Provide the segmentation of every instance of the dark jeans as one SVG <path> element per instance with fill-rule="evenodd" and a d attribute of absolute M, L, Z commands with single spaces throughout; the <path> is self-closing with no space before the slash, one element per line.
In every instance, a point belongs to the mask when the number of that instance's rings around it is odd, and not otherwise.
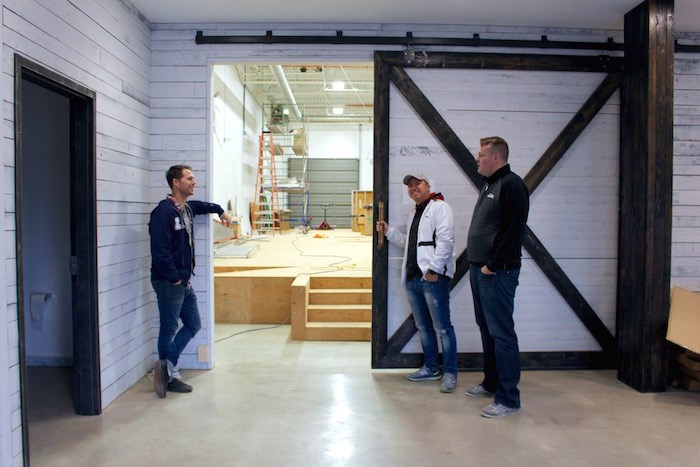
<path fill-rule="evenodd" d="M 437 282 L 430 282 L 417 277 L 406 282 L 406 287 L 408 300 L 418 329 L 424 354 L 424 366 L 433 372 L 439 369 L 436 331 L 440 336 L 443 354 L 443 372 L 457 375 L 457 349 L 455 332 L 450 319 L 449 296 L 450 288 L 449 279 L 441 274 Z"/>
<path fill-rule="evenodd" d="M 160 328 L 158 340 L 158 353 L 161 360 L 168 359 L 175 367 L 180 355 L 188 343 L 201 328 L 201 322 L 198 310 L 196 296 L 191 286 L 183 283 L 175 285 L 165 280 L 151 282 L 156 293 L 160 317 Z M 178 330 L 178 319 L 182 320 L 183 326 Z"/>
<path fill-rule="evenodd" d="M 520 360 L 518 342 L 513 319 L 515 290 L 517 286 L 520 269 L 500 270 L 492 275 L 482 274 L 480 266 L 470 266 L 470 277 L 476 320 L 480 329 L 483 348 L 484 374 L 482 385 L 486 390 L 496 393 L 495 402 L 513 408 L 520 408 L 520 393 L 517 386 L 520 379 Z"/>

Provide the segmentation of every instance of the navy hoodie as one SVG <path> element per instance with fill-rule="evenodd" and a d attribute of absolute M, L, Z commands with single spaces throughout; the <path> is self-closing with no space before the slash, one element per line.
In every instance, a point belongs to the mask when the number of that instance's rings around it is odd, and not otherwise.
<path fill-rule="evenodd" d="M 174 283 L 181 279 L 186 285 L 193 274 L 194 264 L 194 246 L 190 247 L 190 241 L 185 224 L 185 219 L 181 212 L 167 197 L 151 212 L 149 226 L 152 259 L 151 276 L 151 281 L 164 280 Z M 194 232 L 193 227 L 193 219 L 195 215 L 216 213 L 220 215 L 225 211 L 217 204 L 198 201 L 188 201 L 185 205 L 190 215 L 190 231 Z"/>

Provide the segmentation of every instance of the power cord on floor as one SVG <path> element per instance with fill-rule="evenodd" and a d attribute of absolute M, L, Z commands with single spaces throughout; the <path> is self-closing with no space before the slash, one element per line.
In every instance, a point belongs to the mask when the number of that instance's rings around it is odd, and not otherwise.
<path fill-rule="evenodd" d="M 315 257 L 338 258 L 342 258 L 342 260 L 332 263 L 331 263 L 326 267 L 334 268 L 334 270 L 340 270 L 343 269 L 335 265 L 352 260 L 352 257 L 350 257 L 339 255 L 313 255 L 304 253 L 300 248 L 296 245 L 297 239 L 296 239 L 291 242 L 291 244 L 300 254 L 300 256 L 307 257 Z"/>
<path fill-rule="evenodd" d="M 238 332 L 214 341 L 217 343 L 239 335 L 251 332 L 258 331 L 273 329 L 279 328 L 283 325 L 287 324 L 291 315 L 291 310 L 283 322 L 270 326 L 250 329 L 243 331 Z"/>

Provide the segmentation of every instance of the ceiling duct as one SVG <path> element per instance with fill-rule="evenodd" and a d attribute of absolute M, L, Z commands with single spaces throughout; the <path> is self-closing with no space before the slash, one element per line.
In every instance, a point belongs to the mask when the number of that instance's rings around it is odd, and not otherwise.
<path fill-rule="evenodd" d="M 296 100 L 289 85 L 288 81 L 281 65 L 272 65 L 270 67 L 283 93 L 287 99 L 293 110 L 298 120 L 302 121 L 302 115 L 296 102 Z"/>

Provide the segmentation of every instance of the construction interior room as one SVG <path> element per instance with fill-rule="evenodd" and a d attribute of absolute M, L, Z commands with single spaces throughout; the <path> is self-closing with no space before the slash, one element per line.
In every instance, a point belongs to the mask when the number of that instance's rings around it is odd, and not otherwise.
<path fill-rule="evenodd" d="M 492 466 L 698 465 L 700 381 L 700 0 L 561 0 L 533 0 L 523 9 L 506 0 L 415 2 L 232 2 L 225 0 L 0 0 L 4 74 L 3 267 L 0 285 L 0 466 Z M 495 232 L 508 196 L 520 206 L 509 259 L 489 266 L 487 227 Z M 486 315 L 481 296 L 499 276 L 507 282 L 508 307 Z M 511 336 L 506 365 L 495 364 L 488 329 L 494 324 Z M 511 372 L 512 391 L 491 387 L 493 370 Z M 415 268 L 419 253 L 445 258 L 439 267 Z M 418 287 L 427 291 L 434 316 L 415 306 Z M 161 260 L 182 262 L 177 279 L 160 271 Z M 523 403 L 504 403 L 502 393 L 519 391 Z M 502 193 L 499 174 L 512 180 Z M 172 209 L 166 225 L 162 205 Z"/>
<path fill-rule="evenodd" d="M 234 199 L 228 199 L 228 211 L 234 213 L 234 224 L 230 230 L 215 223 L 214 241 L 215 324 L 291 324 L 291 337 L 296 340 L 332 340 L 369 341 L 371 334 L 371 245 L 373 229 L 372 169 L 373 69 L 372 64 L 283 64 L 227 64 L 215 66 L 213 72 L 212 142 L 214 166 L 213 193 L 235 193 Z"/>

